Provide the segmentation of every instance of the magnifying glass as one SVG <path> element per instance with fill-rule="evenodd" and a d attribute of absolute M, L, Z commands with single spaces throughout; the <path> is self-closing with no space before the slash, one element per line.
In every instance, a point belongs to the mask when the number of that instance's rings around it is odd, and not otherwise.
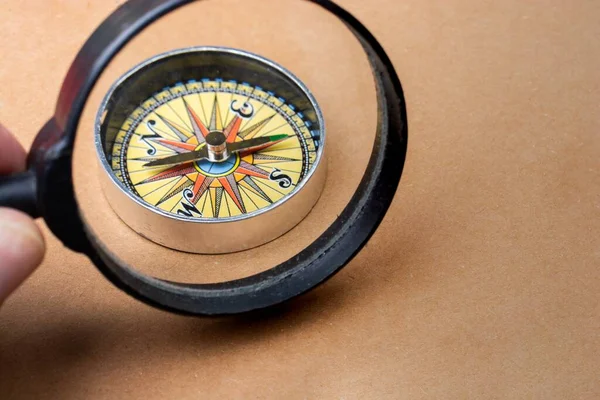
<path fill-rule="evenodd" d="M 218 315 L 242 313 L 279 304 L 316 287 L 339 271 L 365 246 L 387 212 L 400 182 L 407 149 L 406 109 L 400 81 L 381 44 L 355 17 L 329 0 L 255 2 L 168 0 L 129 0 L 108 17 L 88 39 L 73 62 L 62 85 L 54 115 L 40 130 L 28 154 L 28 172 L 0 178 L 0 205 L 16 208 L 44 221 L 56 237 L 71 250 L 85 254 L 111 282 L 130 295 L 150 305 L 173 312 L 192 315 Z"/>

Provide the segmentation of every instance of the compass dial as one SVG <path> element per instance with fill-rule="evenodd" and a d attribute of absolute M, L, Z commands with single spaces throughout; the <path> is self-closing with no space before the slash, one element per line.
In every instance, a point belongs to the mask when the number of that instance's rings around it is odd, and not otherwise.
<path fill-rule="evenodd" d="M 311 130 L 311 123 L 291 104 L 274 93 L 249 84 L 230 81 L 203 79 L 167 87 L 146 99 L 124 121 L 114 141 L 111 166 L 114 173 L 132 192 L 150 205 L 184 218 L 206 218 L 215 219 L 243 215 L 268 207 L 289 195 L 311 168 L 316 159 L 319 142 L 315 137 L 318 133 Z M 149 162 L 200 149 L 206 145 L 206 136 L 212 132 L 221 132 L 228 143 L 275 135 L 286 135 L 284 140 L 267 143 L 255 149 L 232 154 L 223 162 L 215 162 L 205 159 L 171 165 L 147 166 Z"/>

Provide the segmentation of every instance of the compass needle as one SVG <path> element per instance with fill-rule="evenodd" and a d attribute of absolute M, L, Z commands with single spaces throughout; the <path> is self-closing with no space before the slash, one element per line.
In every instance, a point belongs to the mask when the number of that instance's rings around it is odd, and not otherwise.
<path fill-rule="evenodd" d="M 149 162 L 143 165 L 145 167 L 149 167 L 175 164 L 188 163 L 194 161 L 198 161 L 208 157 L 208 152 L 205 146 L 199 150 L 190 151 L 176 155 L 166 157 Z"/>
<path fill-rule="evenodd" d="M 241 157 L 243 157 L 249 154 L 263 150 L 272 146 L 287 139 L 293 137 L 285 134 L 265 136 L 233 143 L 229 146 L 229 152 L 243 152 Z"/>
<path fill-rule="evenodd" d="M 180 154 L 151 161 L 145 164 L 144 167 L 150 167 L 163 165 L 176 164 L 195 161 L 199 161 L 203 159 L 211 159 L 210 154 L 210 144 L 198 150 L 188 151 L 197 147 L 186 143 L 169 142 L 159 139 L 158 142 L 166 146 L 170 146 Z M 263 150 L 291 137 L 287 135 L 273 135 L 271 136 L 261 137 L 244 141 L 235 142 L 230 144 L 222 143 L 230 154 L 241 152 L 243 157 L 258 151 Z M 183 148 L 189 152 L 182 153 Z"/>

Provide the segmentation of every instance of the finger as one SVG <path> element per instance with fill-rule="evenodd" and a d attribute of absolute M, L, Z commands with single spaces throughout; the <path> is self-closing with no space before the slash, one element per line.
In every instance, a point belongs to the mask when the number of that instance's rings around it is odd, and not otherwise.
<path fill-rule="evenodd" d="M 25 170 L 26 164 L 26 153 L 24 149 L 9 131 L 0 123 L 0 174 L 7 174 L 15 172 L 19 172 Z"/>
<path fill-rule="evenodd" d="M 22 212 L 6 208 L 0 208 L 0 304 L 30 275 L 43 260 L 45 249 L 45 243 L 42 235 L 38 227 L 31 218 Z"/>

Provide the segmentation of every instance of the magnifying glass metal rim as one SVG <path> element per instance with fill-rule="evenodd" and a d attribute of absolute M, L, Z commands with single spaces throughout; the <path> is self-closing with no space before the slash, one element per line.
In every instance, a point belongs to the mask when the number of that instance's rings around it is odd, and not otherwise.
<path fill-rule="evenodd" d="M 22 210 L 34 217 L 42 217 L 54 235 L 72 250 L 86 254 L 111 282 L 135 298 L 160 309 L 187 315 L 222 315 L 242 313 L 275 305 L 295 297 L 326 281 L 353 259 L 375 232 L 393 200 L 400 181 L 406 157 L 408 132 L 405 101 L 401 85 L 392 63 L 379 42 L 354 16 L 330 0 L 307 0 L 334 14 L 348 27 L 361 43 L 371 64 L 378 97 L 378 128 L 370 160 L 359 186 L 350 201 L 332 225 L 310 245 L 295 256 L 273 268 L 252 276 L 227 282 L 210 284 L 187 284 L 162 280 L 141 274 L 117 258 L 89 229 L 78 206 L 73 186 L 72 169 L 73 149 L 80 117 L 88 97 L 101 73 L 123 46 L 152 22 L 170 12 L 195 0 L 129 0 L 109 16 L 88 39 L 74 60 L 63 83 L 54 114 L 37 135 L 28 156 L 29 170 L 23 174 L 0 179 L 0 204 Z"/>

